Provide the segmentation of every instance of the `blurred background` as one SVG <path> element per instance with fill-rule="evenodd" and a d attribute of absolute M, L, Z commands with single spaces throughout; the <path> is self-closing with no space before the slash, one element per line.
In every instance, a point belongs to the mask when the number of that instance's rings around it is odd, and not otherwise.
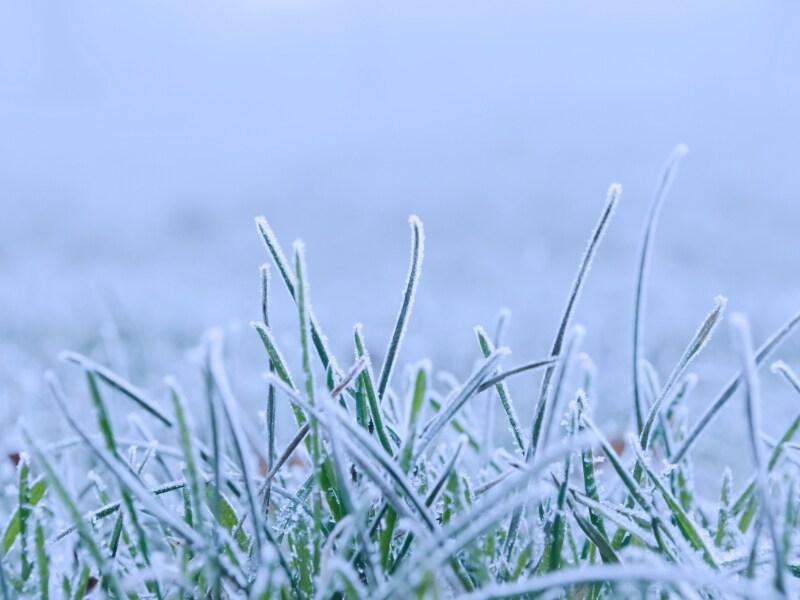
<path fill-rule="evenodd" d="M 498 308 L 510 308 L 511 364 L 547 354 L 575 270 L 612 180 L 623 184 L 623 200 L 592 270 L 576 318 L 589 329 L 585 345 L 600 367 L 600 414 L 620 429 L 629 417 L 631 312 L 636 260 L 647 205 L 662 163 L 677 142 L 690 146 L 660 222 L 648 295 L 646 349 L 664 378 L 720 292 L 751 317 L 757 343 L 800 308 L 800 185 L 800 3 L 771 1 L 448 2 L 387 3 L 307 1 L 141 2 L 125 5 L 89 0 L 70 5 L 35 0 L 2 4 L 0 16 L 0 396 L 6 424 L 14 422 L 22 406 L 50 408 L 41 389 L 41 374 L 65 348 L 81 350 L 158 390 L 164 373 L 195 373 L 186 355 L 210 325 L 227 327 L 242 400 L 260 406 L 263 348 L 246 323 L 259 315 L 258 266 L 267 259 L 252 220 L 264 213 L 286 249 L 297 236 L 307 241 L 314 308 L 342 363 L 350 361 L 352 324 L 360 320 L 379 362 L 400 303 L 408 256 L 408 214 L 418 214 L 426 225 L 427 249 L 419 293 L 401 361 L 428 357 L 463 378 L 479 355 L 472 326 L 492 326 Z M 694 402 L 698 413 L 737 367 L 724 326 L 697 367 L 704 374 Z M 296 316 L 277 280 L 274 288 L 276 332 L 289 351 L 295 346 Z M 779 387 L 781 401 L 767 394 L 767 416 L 776 419 L 797 412 L 788 392 Z M 514 383 L 519 410 L 529 412 L 536 380 L 532 376 Z M 741 402 L 735 401 L 714 429 L 740 431 Z M 724 452 L 737 436 L 728 436 L 703 451 Z M 800 355 L 797 341 L 780 354 L 791 361 Z"/>

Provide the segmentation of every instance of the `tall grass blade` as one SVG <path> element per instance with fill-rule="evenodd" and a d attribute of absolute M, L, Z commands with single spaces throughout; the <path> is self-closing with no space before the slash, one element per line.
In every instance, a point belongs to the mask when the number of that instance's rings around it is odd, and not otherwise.
<path fill-rule="evenodd" d="M 296 289 L 297 285 L 296 274 L 287 260 L 273 231 L 265 218 L 261 216 L 256 219 L 257 229 L 267 250 L 272 257 L 290 295 L 294 301 L 298 301 Z M 322 332 L 313 312 L 309 311 L 309 319 L 311 330 L 311 337 L 323 367 L 327 369 L 330 365 L 338 376 L 339 370 L 336 360 L 328 346 L 327 338 Z"/>
<path fill-rule="evenodd" d="M 617 183 L 611 185 L 608 191 L 605 205 L 600 218 L 591 236 L 569 295 L 552 347 L 550 354 L 560 358 L 565 335 L 568 329 L 587 274 L 590 268 L 598 247 L 619 201 L 623 188 Z M 526 447 L 526 463 L 530 461 L 538 450 L 543 426 L 551 390 L 551 381 L 556 368 L 551 364 L 546 370 L 543 377 L 537 401 L 534 409 L 530 443 Z M 515 543 L 524 507 L 519 507 L 512 516 L 505 546 L 506 556 L 510 557 Z"/>
<path fill-rule="evenodd" d="M 652 199 L 648 211 L 639 257 L 634 305 L 632 370 L 633 396 L 637 426 L 640 434 L 644 426 L 645 411 L 643 410 L 638 369 L 640 362 L 644 357 L 643 346 L 644 333 L 643 328 L 645 300 L 645 292 L 649 270 L 649 264 L 652 251 L 651 249 L 661 208 L 676 175 L 680 162 L 689 151 L 686 145 L 681 144 L 675 147 L 664 165 L 655 187 Z"/>
<path fill-rule="evenodd" d="M 412 215 L 409 220 L 412 234 L 410 263 L 401 305 L 384 361 L 381 368 L 377 390 L 378 399 L 382 400 L 386 391 L 396 360 L 398 351 L 401 345 L 412 309 L 421 271 L 424 254 L 424 232 L 422 223 L 417 216 Z"/>
<path fill-rule="evenodd" d="M 731 317 L 731 330 L 738 353 L 743 366 L 747 414 L 748 436 L 755 464 L 759 499 L 762 517 L 770 536 L 775 558 L 775 569 L 774 586 L 781 593 L 786 593 L 785 562 L 781 543 L 778 536 L 775 517 L 770 507 L 767 466 L 764 454 L 763 442 L 760 436 L 762 430 L 761 421 L 760 390 L 749 324 L 746 318 L 740 314 L 736 314 Z"/>

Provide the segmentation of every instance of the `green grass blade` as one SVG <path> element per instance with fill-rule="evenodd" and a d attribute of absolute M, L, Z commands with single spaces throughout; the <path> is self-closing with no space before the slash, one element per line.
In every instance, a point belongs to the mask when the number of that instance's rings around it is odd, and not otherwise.
<path fill-rule="evenodd" d="M 555 357 L 560 357 L 565 336 L 570 324 L 587 274 L 590 268 L 597 249 L 621 196 L 622 189 L 619 184 L 612 184 L 608 191 L 604 208 L 600 218 L 591 236 L 569 295 L 552 347 L 550 354 Z M 538 448 L 551 382 L 555 367 L 551 364 L 545 372 L 534 412 L 531 443 L 527 446 L 526 460 L 530 460 Z"/>
<path fill-rule="evenodd" d="M 640 444 L 645 451 L 649 448 L 655 423 L 664 401 L 672 391 L 674 386 L 682 377 L 691 363 L 705 346 L 723 317 L 727 302 L 726 298 L 719 296 L 715 300 L 715 307 L 704 321 L 685 350 L 681 358 L 673 370 L 659 396 L 652 406 L 642 429 L 640 437 Z"/>
<path fill-rule="evenodd" d="M 84 431 L 70 411 L 65 397 L 54 375 L 50 371 L 46 377 L 50 390 L 55 401 L 68 423 L 100 461 L 114 474 L 120 484 L 146 508 L 152 515 L 166 524 L 191 543 L 202 549 L 205 545 L 204 540 L 173 513 L 157 501 L 153 495 L 131 472 L 129 467 L 112 454 L 102 448 Z M 80 520 L 80 512 L 74 519 Z"/>
<path fill-rule="evenodd" d="M 311 326 L 309 317 L 310 309 L 310 303 L 308 299 L 308 291 L 307 270 L 305 262 L 305 249 L 303 243 L 298 241 L 293 245 L 295 270 L 297 285 L 297 292 L 296 296 L 300 325 L 300 332 L 302 355 L 302 366 L 305 378 L 305 391 L 309 404 L 313 409 L 315 405 L 314 386 L 314 377 L 310 361 L 309 340 L 311 333 Z M 312 492 L 314 516 L 314 526 L 316 531 L 321 530 L 322 514 L 322 469 L 321 444 L 318 421 L 311 417 L 310 439 L 312 468 L 317 477 L 318 484 Z M 314 536 L 313 545 L 313 572 L 315 576 L 319 574 L 320 564 L 321 541 L 318 536 Z"/>
<path fill-rule="evenodd" d="M 286 258 L 275 236 L 266 219 L 262 216 L 256 219 L 257 228 L 267 250 L 272 257 L 293 300 L 298 301 L 296 289 L 297 285 L 296 277 L 290 264 Z M 309 319 L 311 330 L 311 337 L 320 359 L 324 368 L 332 367 L 335 374 L 339 375 L 339 369 L 335 359 L 327 344 L 327 339 L 316 320 L 313 312 L 309 311 Z"/>
<path fill-rule="evenodd" d="M 660 493 L 672 515 L 676 520 L 680 531 L 695 550 L 702 552 L 705 561 L 716 570 L 721 570 L 712 549 L 701 532 L 700 528 L 686 512 L 664 483 L 659 475 L 655 473 L 649 465 L 639 444 L 635 437 L 631 436 L 629 442 L 633 449 L 639 463 Z"/>
<path fill-rule="evenodd" d="M 83 521 L 81 513 L 55 470 L 51 465 L 44 453 L 28 434 L 27 430 L 23 429 L 22 434 L 31 453 L 37 464 L 42 470 L 50 483 L 50 487 L 70 514 L 71 519 L 95 562 L 101 574 L 106 577 L 109 585 L 119 598 L 124 598 L 126 595 L 117 576 L 109 567 L 99 544 L 95 539 L 92 531 L 88 524 Z"/>
<path fill-rule="evenodd" d="M 186 465 L 185 471 L 188 484 L 194 527 L 199 531 L 203 532 L 203 508 L 204 503 L 202 497 L 197 452 L 193 443 L 192 434 L 191 415 L 187 407 L 186 399 L 177 381 L 170 377 L 165 380 L 171 396 L 179 440 L 183 455 L 183 459 Z"/>
<path fill-rule="evenodd" d="M 356 352 L 356 357 L 366 361 L 367 367 L 361 375 L 362 383 L 369 407 L 375 432 L 381 444 L 386 452 L 391 455 L 393 451 L 383 420 L 383 415 L 380 402 L 381 398 L 376 391 L 374 384 L 374 376 L 372 372 L 371 361 L 364 342 L 363 331 L 361 324 L 357 324 L 354 329 L 354 337 Z"/>
<path fill-rule="evenodd" d="M 37 520 L 35 532 L 35 541 L 39 580 L 39 590 L 41 600 L 49 600 L 49 561 L 45 547 L 45 539 L 44 530 L 41 524 Z"/>
<path fill-rule="evenodd" d="M 550 354 L 557 357 L 561 355 L 564 339 L 568 329 L 584 283 L 597 249 L 618 203 L 622 192 L 620 184 L 612 184 L 608 191 L 605 205 L 600 218 L 591 236 L 572 287 L 554 340 Z M 551 383 L 556 368 L 551 364 L 545 371 L 536 403 L 534 409 L 531 432 L 531 440 L 526 449 L 526 463 L 530 461 L 538 450 L 542 435 L 542 430 L 551 392 Z M 506 556 L 510 557 L 515 543 L 524 507 L 519 507 L 512 516 L 505 546 Z"/>
<path fill-rule="evenodd" d="M 13 545 L 20 533 L 21 528 L 20 515 L 21 514 L 20 507 L 17 508 L 6 526 L 2 539 L 2 547 L 0 547 L 0 558 L 4 557 Z M 47 480 L 43 477 L 38 477 L 29 485 L 28 504 L 31 508 L 39 503 L 48 487 Z"/>
<path fill-rule="evenodd" d="M 473 373 L 463 385 L 453 393 L 442 407 L 426 424 L 421 431 L 420 438 L 414 452 L 415 459 L 419 457 L 433 440 L 453 418 L 468 400 L 478 392 L 480 386 L 496 368 L 500 360 L 510 352 L 507 348 L 499 348 L 492 353 Z"/>
<path fill-rule="evenodd" d="M 210 337 L 209 362 L 211 376 L 215 384 L 222 409 L 230 432 L 234 450 L 241 470 L 247 504 L 254 521 L 253 536 L 255 543 L 256 556 L 261 556 L 263 544 L 262 533 L 262 514 L 258 509 L 257 496 L 251 464 L 246 455 L 247 443 L 238 415 L 237 402 L 234 397 L 223 363 L 222 352 L 222 334 L 220 330 L 215 330 Z"/>
<path fill-rule="evenodd" d="M 411 254 L 408 273 L 404 290 L 402 303 L 381 369 L 377 389 L 378 400 L 382 400 L 387 389 L 396 360 L 413 306 L 414 299 L 421 272 L 424 253 L 424 232 L 422 223 L 418 217 L 412 215 L 409 220 L 412 234 L 411 247 Z"/>
<path fill-rule="evenodd" d="M 666 162 L 658 179 L 648 211 L 639 257 L 634 305 L 632 372 L 633 394 L 635 413 L 638 430 L 640 434 L 644 426 L 645 411 L 643 410 L 638 369 L 640 362 L 644 357 L 643 346 L 643 332 L 645 293 L 649 271 L 650 258 L 652 253 L 651 249 L 661 208 L 676 175 L 679 164 L 688 151 L 687 147 L 681 143 L 674 149 Z"/>
<path fill-rule="evenodd" d="M 521 428 L 518 417 L 512 403 L 510 392 L 503 380 L 496 380 L 493 384 L 506 416 L 515 442 L 521 454 L 524 456 L 525 448 Z M 475 330 L 481 350 L 485 359 L 489 357 L 496 349 L 494 344 L 482 327 L 476 327 Z M 502 373 L 498 367 L 493 378 L 493 380 L 502 375 L 508 376 L 514 373 Z M 492 381 L 491 380 L 484 383 L 481 387 L 486 386 L 486 390 L 490 389 Z M 479 392 L 482 391 L 479 387 Z"/>
<path fill-rule="evenodd" d="M 65 352 L 60 355 L 60 359 L 80 365 L 84 370 L 97 376 L 108 385 L 130 399 L 141 408 L 153 416 L 168 428 L 172 428 L 172 421 L 159 405 L 144 392 L 113 372 L 82 355 L 74 352 Z"/>
<path fill-rule="evenodd" d="M 714 540 L 716 547 L 726 551 L 730 549 L 730 541 L 729 536 L 731 519 L 732 474 L 730 468 L 726 468 L 723 474 L 718 514 L 717 525 Z"/>
<path fill-rule="evenodd" d="M 27 580 L 32 570 L 33 566 L 28 554 L 28 523 L 31 512 L 29 480 L 30 471 L 27 457 L 23 454 L 18 465 L 18 487 L 19 517 L 20 556 L 21 578 L 23 582 Z"/>

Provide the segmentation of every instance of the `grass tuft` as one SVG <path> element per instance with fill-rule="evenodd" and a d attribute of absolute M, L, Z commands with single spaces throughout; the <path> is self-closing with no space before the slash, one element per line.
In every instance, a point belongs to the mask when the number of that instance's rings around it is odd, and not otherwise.
<path fill-rule="evenodd" d="M 721 322 L 727 301 L 720 297 L 669 373 L 658 373 L 643 344 L 644 298 L 657 216 L 686 148 L 678 146 L 664 168 L 648 212 L 636 278 L 632 386 L 622 390 L 632 409 L 633 430 L 615 438 L 604 432 L 591 414 L 601 402 L 596 365 L 580 346 L 588 332 L 572 321 L 588 272 L 620 198 L 621 187 L 611 185 L 549 348 L 526 348 L 523 355 L 541 358 L 508 364 L 511 351 L 501 343 L 509 311 L 500 311 L 493 338 L 477 326 L 478 360 L 464 380 L 436 371 L 428 359 L 401 368 L 402 341 L 409 326 L 424 255 L 423 222 L 411 216 L 411 253 L 399 312 L 376 372 L 360 324 L 346 343 L 354 360 L 349 368 L 339 367 L 312 309 L 305 246 L 296 241 L 289 259 L 263 216 L 255 224 L 274 266 L 276 285 L 285 287 L 298 319 L 288 324 L 273 322 L 271 266 L 261 266 L 260 316 L 252 323 L 254 348 L 263 345 L 263 438 L 258 437 L 239 390 L 239 373 L 229 367 L 222 330 L 209 330 L 202 342 L 198 386 L 183 388 L 174 377 L 165 379 L 166 402 L 85 355 L 69 352 L 61 357 L 81 374 L 85 387 L 65 392 L 53 372 L 46 375 L 53 400 L 71 438 L 42 441 L 42 429 L 28 423 L 17 470 L 4 469 L 0 556 L 0 598 L 32 597 L 197 598 L 225 599 L 460 598 L 473 599 L 535 597 L 594 600 L 619 597 L 702 598 L 798 597 L 800 566 L 797 435 L 800 413 L 774 440 L 762 430 L 758 368 L 800 323 L 799 313 L 755 351 L 744 316 L 729 319 L 742 368 L 691 427 L 689 397 L 700 374 L 688 373 Z M 722 466 L 711 499 L 699 493 L 715 485 L 696 486 L 690 451 L 738 390 L 743 390 L 747 418 L 739 434 L 748 440 L 754 467 L 737 488 L 730 470 Z M 785 381 L 787 395 L 800 393 L 800 379 L 785 362 L 777 361 L 770 375 Z M 512 391 L 522 377 L 539 377 L 539 393 L 526 407 Z M 524 428 L 516 410 L 532 414 L 531 429 Z M 91 408 L 91 421 L 80 419 L 79 403 Z M 491 427 L 497 414 L 507 422 L 507 431 Z M 296 331 L 296 344 L 286 342 L 282 331 Z"/>

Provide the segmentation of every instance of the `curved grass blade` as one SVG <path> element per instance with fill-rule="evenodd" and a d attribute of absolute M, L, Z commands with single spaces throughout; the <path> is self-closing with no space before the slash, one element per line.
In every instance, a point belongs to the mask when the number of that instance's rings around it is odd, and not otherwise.
<path fill-rule="evenodd" d="M 585 328 L 580 325 L 576 325 L 571 328 L 566 337 L 563 350 L 558 360 L 557 371 L 557 375 L 552 390 L 552 398 L 550 406 L 546 412 L 546 423 L 543 429 L 543 445 L 547 445 L 554 428 L 555 419 L 559 412 L 559 407 L 561 403 L 562 391 L 569 375 L 575 353 L 579 350 L 586 332 Z"/>
<path fill-rule="evenodd" d="M 643 358 L 643 329 L 645 294 L 645 290 L 649 273 L 649 265 L 651 254 L 651 249 L 661 208 L 676 175 L 679 164 L 688 151 L 687 145 L 681 144 L 675 147 L 664 165 L 658 179 L 648 211 L 639 258 L 634 306 L 633 349 L 632 363 L 633 391 L 634 404 L 637 426 L 640 434 L 644 426 L 645 411 L 643 410 L 638 369 L 640 362 Z"/>
<path fill-rule="evenodd" d="M 565 336 L 568 329 L 587 274 L 590 268 L 597 249 L 621 196 L 622 189 L 619 184 L 612 184 L 608 190 L 605 206 L 598 222 L 591 236 L 574 282 L 572 286 L 550 354 L 555 357 L 560 357 Z M 529 461 L 538 449 L 539 440 L 549 393 L 551 381 L 555 367 L 551 364 L 545 372 L 534 413 L 531 444 L 527 447 L 526 460 Z"/>
<path fill-rule="evenodd" d="M 401 306 L 389 344 L 385 358 L 381 368 L 377 390 L 378 399 L 382 400 L 386 391 L 396 360 L 398 351 L 403 339 L 412 309 L 421 271 L 424 254 L 424 232 L 422 223 L 417 216 L 412 215 L 409 219 L 412 234 L 410 263 Z"/>
<path fill-rule="evenodd" d="M 755 499 L 757 483 L 756 478 L 752 477 L 748 484 L 734 502 L 731 511 L 732 515 L 741 515 L 738 526 L 742 533 L 746 532 L 752 522 L 757 510 L 757 503 Z M 774 446 L 767 464 L 767 472 L 771 473 L 777 465 L 782 455 L 784 450 L 794 437 L 800 427 L 800 415 L 798 415 Z M 782 375 L 796 391 L 800 394 L 800 380 L 794 372 L 781 360 L 772 365 L 771 370 Z"/>
<path fill-rule="evenodd" d="M 454 519 L 421 545 L 408 563 L 398 570 L 396 575 L 374 594 L 376 600 L 385 600 L 396 597 L 400 590 L 413 588 L 427 572 L 433 571 L 452 557 L 455 553 L 503 519 L 519 505 L 539 496 L 542 491 L 542 485 L 530 483 L 538 476 L 546 466 L 581 447 L 587 440 L 582 436 L 577 436 L 573 443 L 563 445 L 544 451 L 534 460 L 483 497 L 483 501 L 472 509 Z"/>
<path fill-rule="evenodd" d="M 165 382 L 170 391 L 177 427 L 180 446 L 183 454 L 182 458 L 186 465 L 185 470 L 186 476 L 189 486 L 189 495 L 193 517 L 193 526 L 199 531 L 203 531 L 203 504 L 200 488 L 200 476 L 198 470 L 199 457 L 193 443 L 192 438 L 190 421 L 191 417 L 187 407 L 186 399 L 177 381 L 173 377 L 168 377 Z"/>
<path fill-rule="evenodd" d="M 322 426 L 332 433 L 328 417 L 337 419 L 339 424 L 349 434 L 342 440 L 354 459 L 386 494 L 397 495 L 391 487 L 387 488 L 383 479 L 374 464 L 375 462 L 388 475 L 414 510 L 423 520 L 430 531 L 436 527 L 435 522 L 402 471 L 392 457 L 387 455 L 383 448 L 362 428 L 353 422 L 342 410 L 339 406 L 329 406 L 324 413 L 314 407 L 301 395 L 267 374 L 266 378 L 273 379 L 278 387 L 282 389 L 292 401 L 297 403 Z M 398 509 L 405 514 L 407 510 L 402 506 Z"/>
<path fill-rule="evenodd" d="M 599 429 L 587 415 L 582 414 L 582 420 L 598 439 L 605 455 L 622 482 L 627 489 L 630 496 L 649 516 L 654 534 L 661 550 L 667 556 L 672 558 L 672 553 L 663 542 L 659 534 L 660 529 L 672 540 L 671 534 L 664 524 L 661 518 L 652 503 L 647 497 L 635 477 L 622 464 L 619 457 L 614 449 Z M 615 549 L 619 549 L 623 540 L 619 535 L 615 535 L 612 544 Z"/>
<path fill-rule="evenodd" d="M 610 186 L 607 194 L 605 206 L 598 222 L 591 236 L 569 295 L 550 353 L 553 357 L 561 355 L 564 338 L 569 326 L 587 274 L 590 268 L 597 249 L 618 203 L 622 192 L 622 187 L 615 183 Z M 538 450 L 546 412 L 550 395 L 551 381 L 556 367 L 552 365 L 545 370 L 535 408 L 531 433 L 531 440 L 526 449 L 526 463 L 530 461 Z M 520 506 L 512 515 L 504 550 L 507 557 L 511 556 L 516 539 L 524 507 Z"/>

